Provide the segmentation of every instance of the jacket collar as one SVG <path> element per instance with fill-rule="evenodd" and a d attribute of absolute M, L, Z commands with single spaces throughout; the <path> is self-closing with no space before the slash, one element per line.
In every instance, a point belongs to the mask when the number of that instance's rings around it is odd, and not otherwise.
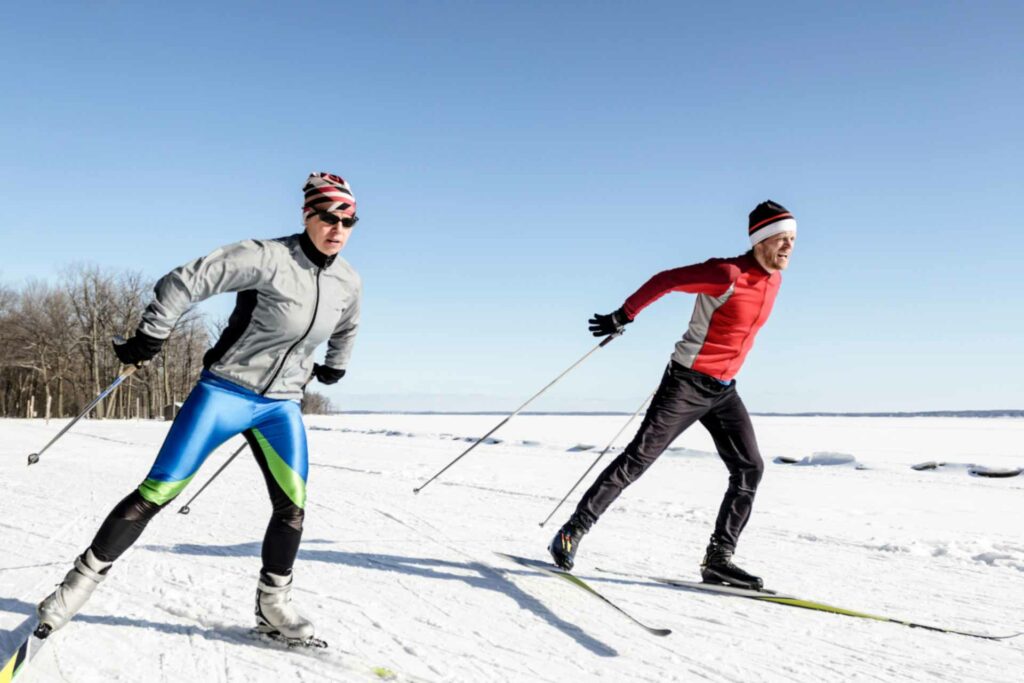
<path fill-rule="evenodd" d="M 300 233 L 299 240 L 303 252 L 310 261 L 320 269 L 329 268 L 336 258 L 336 255 L 325 255 L 316 248 L 311 239 L 305 231 Z"/>
<path fill-rule="evenodd" d="M 766 270 L 759 262 L 754 254 L 753 248 L 747 252 L 743 255 L 748 258 L 748 260 L 755 272 L 764 277 L 770 278 L 777 274 L 778 270 L 774 272 Z"/>

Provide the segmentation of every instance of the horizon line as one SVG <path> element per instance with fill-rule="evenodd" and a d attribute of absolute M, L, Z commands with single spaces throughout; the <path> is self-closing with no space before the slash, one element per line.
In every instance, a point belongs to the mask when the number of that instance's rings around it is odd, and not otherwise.
<path fill-rule="evenodd" d="M 1024 417 L 1024 409 L 993 409 L 991 410 L 949 410 L 927 411 L 902 411 L 838 412 L 818 411 L 786 412 L 750 412 L 756 416 L 793 417 L 962 417 L 966 418 L 991 417 Z M 491 415 L 495 416 L 508 415 L 508 411 L 455 411 L 433 410 L 336 410 L 322 415 L 365 414 L 436 415 Z M 622 411 L 523 411 L 518 415 L 549 416 L 629 416 L 633 413 Z"/>

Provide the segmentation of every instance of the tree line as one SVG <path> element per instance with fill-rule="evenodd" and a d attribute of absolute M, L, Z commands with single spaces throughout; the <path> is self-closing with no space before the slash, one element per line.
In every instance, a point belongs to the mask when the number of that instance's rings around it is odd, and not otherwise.
<path fill-rule="evenodd" d="M 19 289 L 0 284 L 0 417 L 73 417 L 83 410 L 119 374 L 121 367 L 110 342 L 114 336 L 131 337 L 151 294 L 154 282 L 135 270 L 114 271 L 80 263 L 65 269 L 55 284 L 31 280 Z M 92 418 L 157 418 L 163 416 L 166 407 L 183 402 L 202 371 L 202 357 L 221 327 L 193 309 L 180 318 L 158 357 L 137 371 L 92 411 Z M 330 412 L 329 399 L 311 391 L 303 403 L 304 412 Z"/>

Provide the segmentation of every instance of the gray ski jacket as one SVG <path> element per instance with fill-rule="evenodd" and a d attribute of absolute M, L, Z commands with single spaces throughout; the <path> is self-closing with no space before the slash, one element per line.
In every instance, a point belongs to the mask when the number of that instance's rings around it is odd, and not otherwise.
<path fill-rule="evenodd" d="M 362 286 L 360 276 L 344 258 L 323 256 L 304 233 L 268 240 L 248 240 L 225 246 L 171 271 L 156 283 L 154 299 L 143 314 L 138 330 L 156 339 L 166 339 L 179 318 L 191 305 L 222 292 L 237 292 L 236 305 L 218 341 L 204 356 L 204 367 L 213 374 L 272 399 L 300 399 L 313 367 L 312 354 L 320 343 L 329 339 L 325 365 L 337 369 L 346 369 L 357 330 Z"/>

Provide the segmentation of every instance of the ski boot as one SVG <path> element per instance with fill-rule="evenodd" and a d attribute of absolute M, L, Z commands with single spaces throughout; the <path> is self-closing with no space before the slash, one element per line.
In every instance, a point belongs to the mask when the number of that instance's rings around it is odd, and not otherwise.
<path fill-rule="evenodd" d="M 721 543 L 718 539 L 712 536 L 701 566 L 701 571 L 703 582 L 711 584 L 722 584 L 759 591 L 763 589 L 763 582 L 761 578 L 750 574 L 734 564 L 731 560 L 734 553 L 734 549 Z"/>
<path fill-rule="evenodd" d="M 256 622 L 256 631 L 282 641 L 291 646 L 302 645 L 327 646 L 314 637 L 314 628 L 311 622 L 300 614 L 291 603 L 292 574 L 282 575 L 261 571 L 257 589 L 255 610 Z"/>
<path fill-rule="evenodd" d="M 54 592 L 44 599 L 37 607 L 39 622 L 38 634 L 44 633 L 48 635 L 53 631 L 60 629 L 76 614 L 87 601 L 97 586 L 105 579 L 112 562 L 105 562 L 97 559 L 90 547 L 74 561 L 74 565 Z"/>
<path fill-rule="evenodd" d="M 563 525 L 550 544 L 549 551 L 556 566 L 566 571 L 571 571 L 574 565 L 574 558 L 581 540 L 588 530 L 587 526 L 574 514 L 565 525 Z"/>

